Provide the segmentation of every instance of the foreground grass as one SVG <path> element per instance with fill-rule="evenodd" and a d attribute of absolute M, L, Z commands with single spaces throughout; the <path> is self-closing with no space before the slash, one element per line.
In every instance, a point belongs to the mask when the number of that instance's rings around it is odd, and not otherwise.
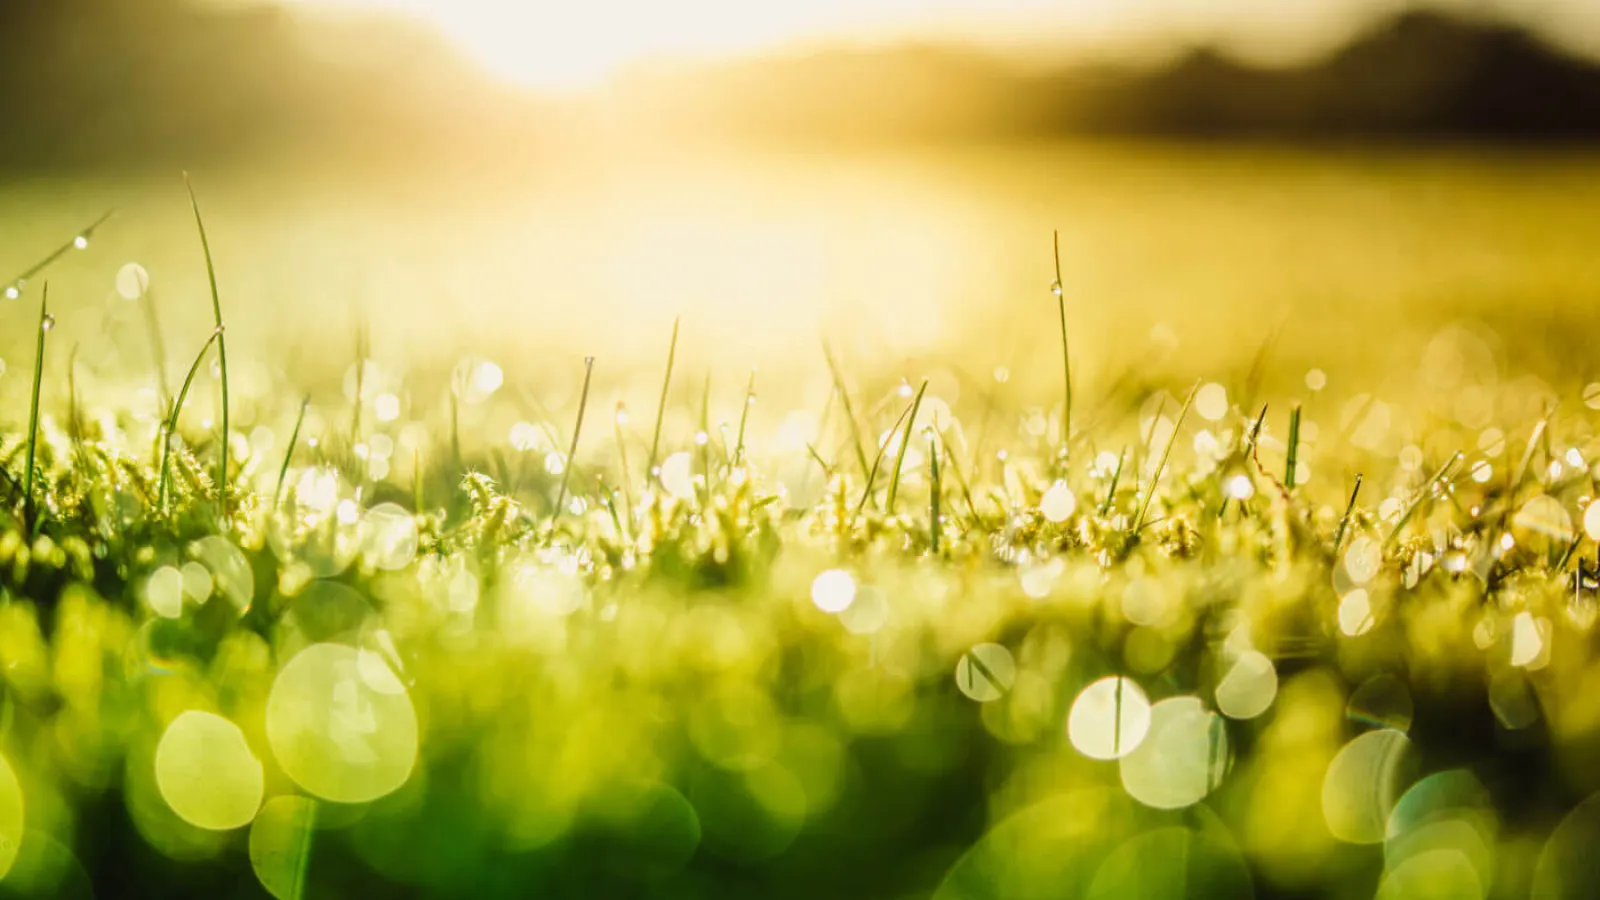
<path fill-rule="evenodd" d="M 1523 381 L 1457 379 L 1448 403 L 1399 407 L 1369 395 L 1333 398 L 1314 372 L 1298 395 L 1262 402 L 1249 383 L 1140 388 L 1127 408 L 1094 415 L 954 402 L 921 380 L 856 392 L 830 356 L 835 392 L 823 413 L 762 430 L 750 380 L 735 428 L 713 429 L 707 407 L 669 408 L 676 330 L 648 443 L 618 411 L 608 430 L 582 399 L 559 420 L 518 421 L 507 439 L 462 428 L 463 411 L 500 403 L 503 374 L 481 359 L 464 362 L 444 410 L 407 407 L 365 357 L 356 359 L 352 408 L 308 409 L 299 397 L 239 397 L 249 412 L 217 416 L 208 355 L 216 330 L 169 408 L 97 404 L 51 384 L 30 428 L 0 436 L 0 672 L 5 680 L 0 725 L 0 889 L 46 896 L 266 891 L 281 898 L 382 892 L 433 896 L 1440 897 L 1588 896 L 1600 882 L 1586 849 L 1600 831 L 1600 660 L 1594 655 L 1597 420 L 1583 402 Z"/>

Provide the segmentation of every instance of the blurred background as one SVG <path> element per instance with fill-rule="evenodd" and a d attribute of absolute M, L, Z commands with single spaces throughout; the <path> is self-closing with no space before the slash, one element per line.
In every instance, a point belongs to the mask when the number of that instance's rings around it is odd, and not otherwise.
<path fill-rule="evenodd" d="M 467 0 L 0 0 L 0 278 L 23 270 L 109 207 L 119 211 L 84 257 L 54 275 L 60 308 L 107 333 L 82 355 L 105 374 L 149 372 L 142 341 L 116 341 L 114 322 L 142 329 L 141 314 L 114 291 L 114 274 L 129 261 L 146 267 L 170 341 L 196 347 L 207 335 L 204 273 L 179 173 L 191 170 L 209 217 L 233 342 L 297 353 L 280 377 L 309 379 L 330 356 L 342 372 L 357 331 L 379 356 L 450 362 L 466 347 L 500 360 L 514 379 L 593 351 L 617 378 L 652 380 L 675 316 L 684 316 L 685 353 L 723 370 L 790 365 L 825 387 L 819 344 L 830 339 L 851 364 L 893 369 L 917 358 L 957 359 L 976 371 L 1054 372 L 1051 230 L 1060 229 L 1068 306 L 1084 339 L 1076 365 L 1091 393 L 1131 366 L 1224 374 L 1249 367 L 1270 339 L 1272 365 L 1301 374 L 1312 363 L 1354 383 L 1399 370 L 1446 324 L 1477 328 L 1503 360 L 1553 379 L 1569 376 L 1600 287 L 1600 153 L 1600 6 L 1586 0 L 1408 3 L 1395 0 L 1212 0 L 849 0 L 520 3 Z M 10 304 L 6 332 L 32 314 Z"/>

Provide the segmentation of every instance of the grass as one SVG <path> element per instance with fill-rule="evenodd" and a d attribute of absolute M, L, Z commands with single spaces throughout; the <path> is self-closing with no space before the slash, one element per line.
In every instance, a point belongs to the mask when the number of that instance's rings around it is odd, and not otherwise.
<path fill-rule="evenodd" d="M 221 425 L 217 474 L 217 503 L 225 519 L 228 513 L 228 495 L 230 440 L 230 416 L 229 377 L 225 330 L 214 262 L 207 233 L 197 197 L 186 172 L 184 178 L 195 220 L 204 257 L 214 317 L 215 335 L 220 371 L 221 410 Z"/>
<path fill-rule="evenodd" d="M 36 331 L 36 346 L 33 371 L 28 430 L 26 442 L 27 450 L 24 474 L 24 503 L 23 526 L 29 533 L 36 533 L 38 518 L 34 485 L 39 434 L 39 418 L 46 340 L 54 322 L 48 311 L 49 287 L 47 282 L 41 295 L 39 318 Z"/>
<path fill-rule="evenodd" d="M 675 321 L 644 472 L 631 471 L 621 415 L 580 444 L 595 373 L 587 357 L 564 456 L 554 442 L 514 448 L 485 425 L 515 411 L 504 396 L 408 393 L 404 416 L 363 419 L 342 401 L 322 402 L 240 380 L 217 440 L 179 449 L 180 416 L 213 343 L 222 352 L 220 301 L 213 291 L 214 328 L 157 424 L 118 406 L 105 386 L 73 384 L 70 429 L 55 429 L 43 389 L 48 300 L 42 296 L 28 434 L 0 445 L 0 464 L 26 454 L 22 494 L 0 507 L 0 812 L 21 796 L 30 830 L 0 833 L 24 850 L 6 884 L 54 894 L 64 871 L 40 863 L 59 845 L 107 885 L 141 860 L 148 889 L 225 874 L 300 896 L 1145 896 L 1146 878 L 1193 876 L 1191 896 L 1403 896 L 1410 879 L 1476 879 L 1481 898 L 1587 884 L 1579 863 L 1591 828 L 1581 803 L 1600 787 L 1600 663 L 1592 582 L 1600 430 L 1593 410 L 1545 405 L 1539 391 L 1510 376 L 1482 384 L 1496 411 L 1487 424 L 1448 419 L 1449 409 L 1384 406 L 1393 419 L 1376 439 L 1363 426 L 1374 397 L 1319 395 L 1264 379 L 1275 408 L 1290 408 L 1285 441 L 1258 398 L 1220 412 L 1193 401 L 1206 379 L 1246 394 L 1226 373 L 1196 380 L 1160 441 L 1137 410 L 1171 380 L 1144 369 L 1096 417 L 1090 388 L 1071 432 L 1070 368 L 1060 436 L 1036 395 L 1018 383 L 955 400 L 905 362 L 911 382 L 869 371 L 849 380 L 830 348 L 814 373 L 833 399 L 799 440 L 747 383 L 734 439 L 712 450 L 709 374 L 696 401 L 675 409 L 670 397 L 680 326 Z M 236 726 L 266 802 L 234 830 L 205 828 L 157 750 L 181 712 L 212 712 Z M 182 772 L 223 805 L 252 771 L 212 745 Z M 284 700 L 308 646 L 351 648 L 299 706 Z M 341 803 L 317 772 L 348 766 L 344 787 L 381 785 L 376 797 Z M 371 455 L 358 462 L 325 449 L 347 422 Z M 699 458 L 692 490 L 662 477 L 663 463 Z M 993 451 L 975 454 L 963 423 L 991 421 Z M 693 439 L 674 440 L 663 420 L 698 421 Z"/>

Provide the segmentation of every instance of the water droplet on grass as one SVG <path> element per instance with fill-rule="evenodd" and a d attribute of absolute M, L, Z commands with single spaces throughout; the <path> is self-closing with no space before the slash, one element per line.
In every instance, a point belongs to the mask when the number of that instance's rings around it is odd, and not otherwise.
<path fill-rule="evenodd" d="M 41 321 L 41 329 L 46 332 L 51 331 L 55 327 L 56 321 L 54 316 L 50 314 L 46 314 Z"/>

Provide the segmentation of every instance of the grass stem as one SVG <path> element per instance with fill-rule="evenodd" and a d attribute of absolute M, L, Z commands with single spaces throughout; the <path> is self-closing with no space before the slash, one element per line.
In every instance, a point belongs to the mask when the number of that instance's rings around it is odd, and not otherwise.
<path fill-rule="evenodd" d="M 1202 381 L 1197 380 L 1191 388 L 1173 427 L 1173 432 L 1159 460 L 1131 531 L 1132 535 L 1138 535 L 1144 524 L 1148 511 L 1158 487 L 1163 472 L 1173 447 L 1177 441 L 1179 432 Z"/>
<path fill-rule="evenodd" d="M 228 513 L 227 504 L 229 471 L 230 423 L 229 376 L 224 333 L 225 329 L 221 308 L 215 268 L 207 233 L 196 195 L 187 172 L 184 178 L 195 217 L 206 265 L 214 315 L 215 332 L 213 336 L 217 343 L 220 372 L 221 416 L 221 435 L 217 495 L 224 522 Z"/>
<path fill-rule="evenodd" d="M 24 524 L 29 533 L 36 533 L 38 524 L 36 500 L 34 490 L 39 424 L 39 418 L 46 336 L 53 326 L 53 320 L 48 311 L 49 288 L 48 281 L 44 286 L 41 299 L 39 324 L 36 337 L 36 351 L 31 394 L 29 427 L 24 477 Z"/>
<path fill-rule="evenodd" d="M 552 515 L 552 525 L 560 516 L 565 502 L 572 470 L 575 464 L 575 456 L 578 445 L 590 390 L 595 357 L 588 355 L 585 359 L 585 375 L 574 430 L 563 470 L 556 506 Z"/>
<path fill-rule="evenodd" d="M 169 418 L 163 429 L 158 487 L 158 502 L 161 509 L 165 511 L 168 498 L 171 442 L 177 429 L 178 420 L 192 382 L 208 351 L 214 343 L 218 343 L 221 336 L 221 330 L 217 329 L 213 332 L 196 356 L 181 386 L 169 414 Z"/>
<path fill-rule="evenodd" d="M 656 477 L 659 454 L 660 439 L 674 366 L 681 321 L 681 317 L 677 317 L 674 322 L 665 373 L 662 384 L 646 472 L 647 482 Z M 624 471 L 624 479 L 628 476 Z"/>
<path fill-rule="evenodd" d="M 886 504 L 886 515 L 893 516 L 904 460 L 911 441 L 918 411 L 929 382 L 925 379 L 921 384 L 914 398 L 898 450 L 894 467 L 891 475 Z"/>

